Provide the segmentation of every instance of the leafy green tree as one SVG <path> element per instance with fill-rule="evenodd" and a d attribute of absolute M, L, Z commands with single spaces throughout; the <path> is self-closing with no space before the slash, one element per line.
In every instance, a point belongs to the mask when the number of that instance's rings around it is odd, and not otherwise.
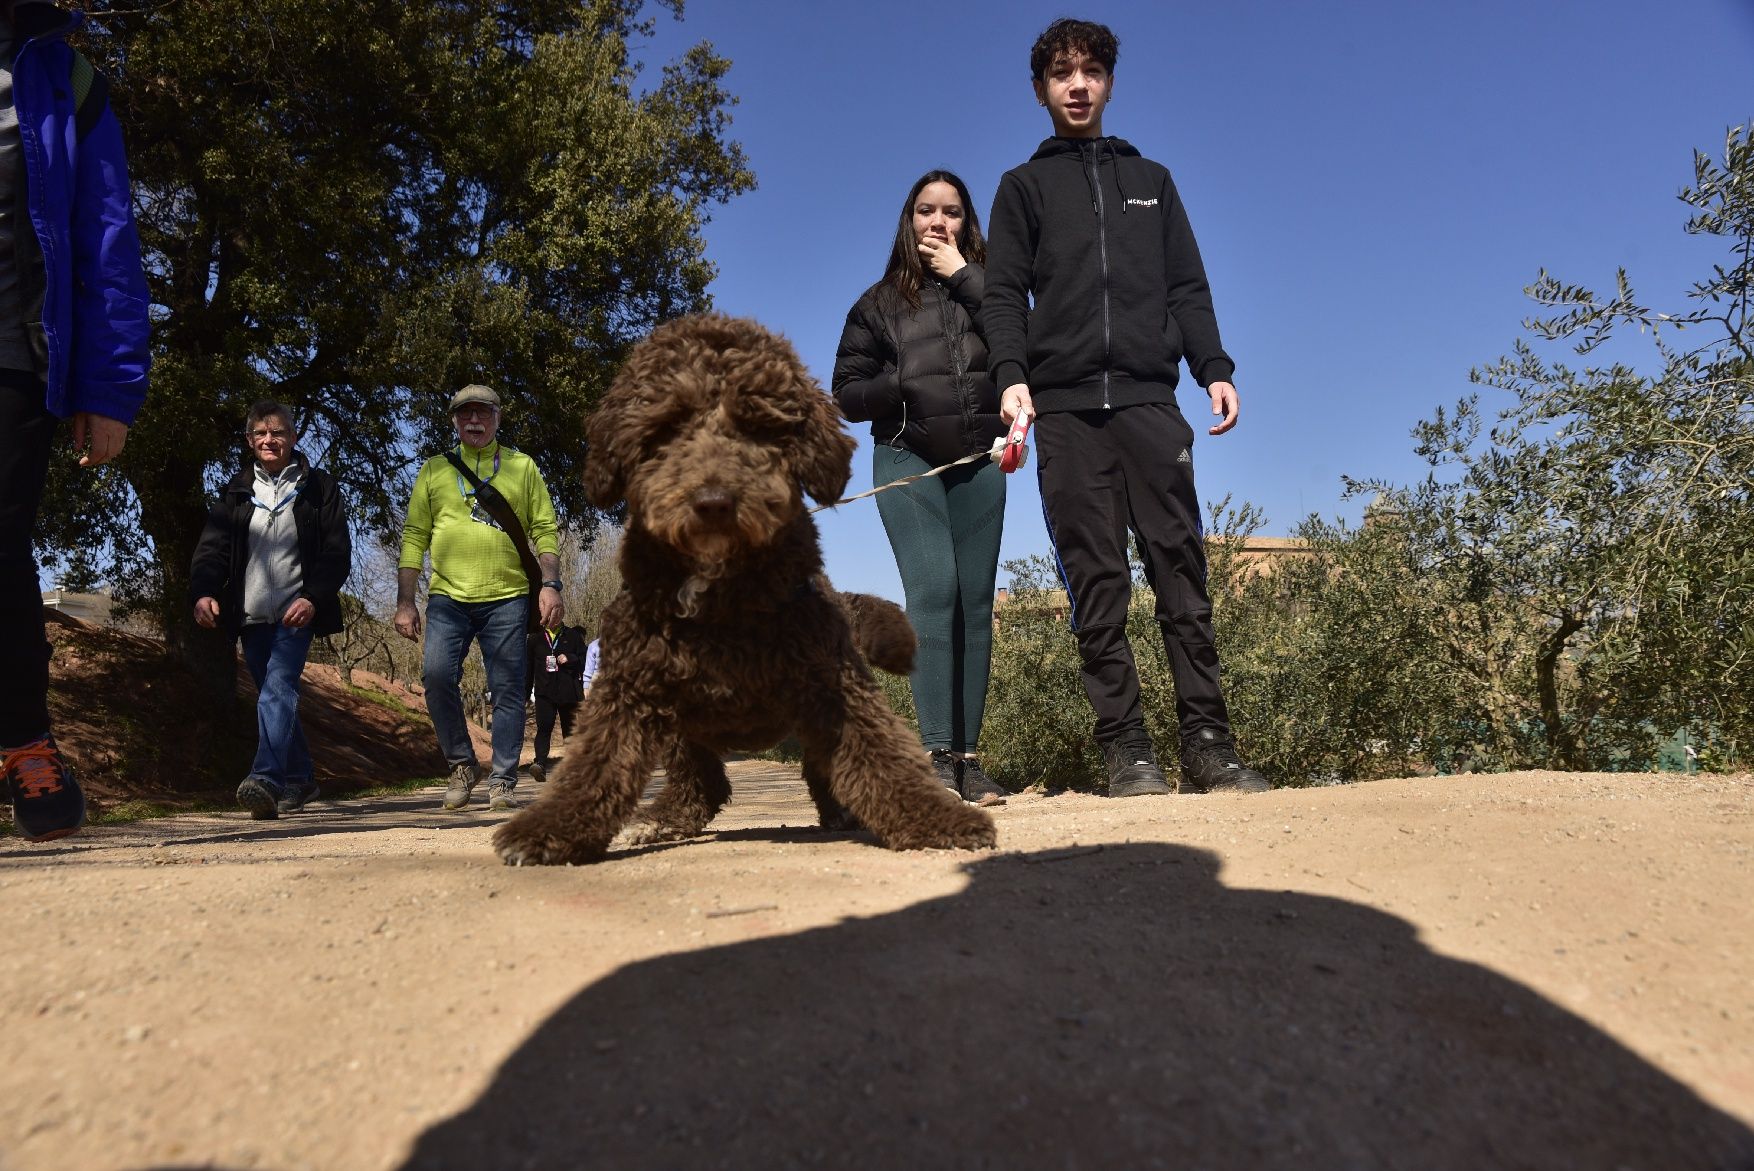
<path fill-rule="evenodd" d="M 1543 359 L 1529 340 L 1473 378 L 1514 397 L 1488 429 L 1476 394 L 1418 428 L 1419 449 L 1436 470 L 1425 482 L 1399 494 L 1423 591 L 1439 601 L 1451 663 L 1477 691 L 1491 759 L 1506 766 L 1532 763 L 1567 768 L 1644 766 L 1660 734 L 1685 727 L 1721 763 L 1745 758 L 1754 719 L 1747 682 L 1754 660 L 1754 336 L 1747 310 L 1754 290 L 1754 143 L 1746 126 L 1728 131 L 1722 162 L 1696 152 L 1694 184 L 1679 197 L 1694 210 L 1685 230 L 1725 241 L 1730 257 L 1690 290 L 1692 309 L 1663 314 L 1641 305 L 1623 269 L 1609 298 L 1542 273 L 1527 291 L 1549 314 L 1525 322 L 1537 341 L 1569 340 L 1586 357 L 1629 328 L 1648 335 L 1656 352 L 1653 374 L 1619 361 L 1577 367 Z"/>
<path fill-rule="evenodd" d="M 151 395 L 120 459 L 96 476 L 56 472 L 39 551 L 71 583 L 107 577 L 123 596 L 157 604 L 171 645 L 199 661 L 203 644 L 184 610 L 187 568 L 212 491 L 237 462 L 246 405 L 261 397 L 281 398 L 299 411 L 304 446 L 342 479 L 361 526 L 393 535 L 419 460 L 449 440 L 446 394 L 471 379 L 492 383 L 507 401 L 504 435 L 542 465 L 564 517 L 587 532 L 594 520 L 580 493 L 581 424 L 631 343 L 661 319 L 707 307 L 711 275 L 700 232 L 711 208 L 754 185 L 740 148 L 728 139 L 727 61 L 702 42 L 646 79 L 632 51 L 654 29 L 639 0 L 514 0 L 488 5 L 449 0 L 182 0 L 169 4 L 98 4 L 85 48 L 114 81 L 113 100 L 126 132 L 156 320 Z"/>

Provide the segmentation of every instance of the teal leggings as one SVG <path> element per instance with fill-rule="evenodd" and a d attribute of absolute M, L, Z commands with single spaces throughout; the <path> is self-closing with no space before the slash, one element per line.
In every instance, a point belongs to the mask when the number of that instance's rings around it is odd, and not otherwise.
<path fill-rule="evenodd" d="M 916 662 L 910 681 L 922 741 L 927 748 L 973 753 L 979 741 L 990 671 L 994 591 L 1006 493 L 1004 473 L 992 461 L 980 461 L 875 497 L 903 581 L 907 612 L 918 639 Z M 930 469 L 931 465 L 912 452 L 881 445 L 875 447 L 874 483 L 879 485 Z"/>

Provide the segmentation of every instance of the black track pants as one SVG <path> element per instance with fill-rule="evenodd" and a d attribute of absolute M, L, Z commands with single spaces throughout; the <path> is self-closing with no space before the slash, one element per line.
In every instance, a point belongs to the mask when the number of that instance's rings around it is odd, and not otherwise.
<path fill-rule="evenodd" d="M 1137 536 L 1174 679 L 1180 735 L 1184 741 L 1205 728 L 1230 736 L 1228 716 L 1221 692 L 1192 459 L 1193 429 L 1172 404 L 1141 404 L 1110 410 L 1044 413 L 1035 424 L 1038 477 L 1046 524 L 1058 568 L 1069 595 L 1071 623 L 1081 652 L 1083 681 L 1096 716 L 1095 735 L 1102 743 L 1144 728 L 1137 670 L 1125 628 L 1131 586 L 1127 554 L 1127 530 Z"/>
<path fill-rule="evenodd" d="M 47 703 L 49 648 L 45 635 L 42 601 L 33 546 L 35 524 L 44 489 L 56 419 L 45 407 L 45 384 L 31 372 L 0 370 L 0 747 L 17 747 L 50 731 Z"/>
<path fill-rule="evenodd" d="M 578 702 L 558 704 L 538 694 L 535 700 L 536 727 L 534 746 L 534 761 L 547 767 L 552 735 L 558 717 L 564 739 L 570 740 L 574 732 L 575 720 L 580 706 Z"/>

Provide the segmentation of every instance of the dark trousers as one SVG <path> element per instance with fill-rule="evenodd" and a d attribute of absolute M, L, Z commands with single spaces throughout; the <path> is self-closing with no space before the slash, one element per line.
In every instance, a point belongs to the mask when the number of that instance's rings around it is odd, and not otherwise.
<path fill-rule="evenodd" d="M 56 419 L 45 407 L 45 384 L 32 372 L 0 369 L 0 747 L 17 747 L 49 732 L 47 698 L 50 649 L 46 639 L 38 571 L 31 542 L 44 489 Z"/>
<path fill-rule="evenodd" d="M 536 727 L 534 745 L 534 759 L 539 765 L 548 762 L 551 739 L 557 715 L 564 739 L 570 739 L 573 734 L 579 703 L 558 704 L 538 694 L 535 699 Z"/>
<path fill-rule="evenodd" d="M 1095 735 L 1102 742 L 1144 730 L 1138 675 L 1125 627 L 1131 592 L 1127 550 L 1128 530 L 1137 538 L 1175 684 L 1180 737 L 1184 742 L 1205 728 L 1229 738 L 1229 720 L 1221 692 L 1192 459 L 1193 430 L 1173 404 L 1142 404 L 1115 409 L 1041 414 L 1036 424 L 1037 468 L 1044 514 L 1059 573 L 1068 591 L 1071 621 L 1081 655 L 1083 682 L 1096 716 Z"/>

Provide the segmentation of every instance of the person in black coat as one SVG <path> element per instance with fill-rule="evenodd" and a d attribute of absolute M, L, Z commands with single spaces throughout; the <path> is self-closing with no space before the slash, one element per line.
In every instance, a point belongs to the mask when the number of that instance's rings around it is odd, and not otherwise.
<path fill-rule="evenodd" d="M 551 763 L 549 752 L 554 725 L 558 716 L 564 738 L 571 739 L 574 723 L 585 689 L 583 679 L 588 647 L 584 633 L 580 627 L 562 625 L 533 632 L 528 636 L 528 676 L 535 703 L 536 729 L 533 760 L 529 768 L 533 781 L 542 782 Z"/>
<path fill-rule="evenodd" d="M 951 172 L 934 169 L 915 182 L 903 207 L 884 277 L 863 294 L 848 314 L 833 372 L 833 395 L 850 421 L 872 421 L 875 483 L 880 485 L 988 450 L 1004 430 L 996 388 L 987 367 L 987 347 L 975 325 L 984 293 L 984 242 L 966 185 Z M 877 504 L 894 552 L 919 644 L 911 686 L 922 737 L 942 781 L 970 801 L 998 802 L 1006 792 L 983 773 L 976 757 L 990 670 L 993 598 L 1006 495 L 1003 472 L 985 458 L 877 495 Z"/>
<path fill-rule="evenodd" d="M 258 688 L 258 749 L 249 775 L 239 786 L 236 799 L 258 820 L 297 810 L 317 795 L 311 758 L 298 713 L 300 680 L 313 636 L 337 633 L 343 626 L 339 595 L 351 567 L 351 542 L 342 499 L 334 478 L 310 464 L 296 448 L 297 434 L 291 409 L 282 403 L 260 402 L 251 408 L 244 430 L 253 461 L 231 478 L 211 511 L 190 568 L 195 622 L 241 639 L 245 660 Z"/>

